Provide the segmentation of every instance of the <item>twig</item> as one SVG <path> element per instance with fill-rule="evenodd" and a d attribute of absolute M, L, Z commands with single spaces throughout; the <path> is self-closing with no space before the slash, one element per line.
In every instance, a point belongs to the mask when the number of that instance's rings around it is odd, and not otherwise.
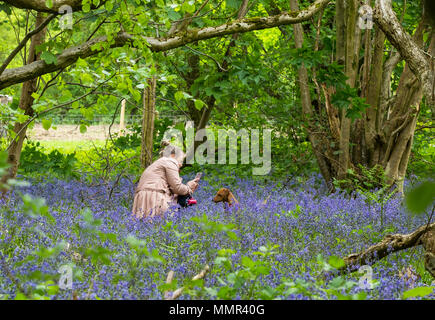
<path fill-rule="evenodd" d="M 195 53 L 206 56 L 207 57 L 213 60 L 221 71 L 226 72 L 229 70 L 227 69 L 223 68 L 217 60 L 213 57 L 207 54 L 195 49 L 190 47 L 191 46 L 185 45 L 185 47 L 189 49 Z"/>
<path fill-rule="evenodd" d="M 64 68 L 63 68 L 59 70 L 59 72 L 46 83 L 40 95 L 39 96 L 38 100 L 42 97 L 46 90 L 53 85 L 52 82 L 66 69 Z M 43 77 L 39 78 L 42 79 L 42 78 Z"/>
<path fill-rule="evenodd" d="M 27 41 L 34 35 L 38 33 L 50 23 L 56 16 L 56 14 L 51 14 L 47 19 L 40 24 L 37 28 L 30 32 L 23 38 L 19 44 L 11 53 L 6 59 L 4 63 L 1 65 L 0 70 L 0 75 L 2 74 L 9 64 L 11 62 L 18 52 L 20 52 L 22 48 L 26 45 Z"/>
<path fill-rule="evenodd" d="M 165 300 L 174 300 L 181 296 L 182 293 L 185 288 L 186 287 L 182 287 L 177 289 L 171 294 L 165 291 Z M 207 273 L 209 272 L 210 268 L 207 264 L 203 270 L 192 278 L 192 281 L 198 280 L 204 278 Z M 166 283 L 169 284 L 171 283 L 174 275 L 174 271 L 171 270 L 168 274 L 167 281 Z"/>
<path fill-rule="evenodd" d="M 169 272 L 166 280 L 166 284 L 171 284 L 174 277 L 175 272 L 172 270 L 170 271 Z M 166 291 L 165 290 L 164 295 L 165 300 L 170 299 L 171 295 L 172 294 L 168 291 Z"/>

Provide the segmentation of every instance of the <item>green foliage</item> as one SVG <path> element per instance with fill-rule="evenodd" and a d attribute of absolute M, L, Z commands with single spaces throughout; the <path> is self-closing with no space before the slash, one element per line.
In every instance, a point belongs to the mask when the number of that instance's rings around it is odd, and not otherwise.
<path fill-rule="evenodd" d="M 229 223 L 231 224 L 226 224 L 218 223 L 209 219 L 205 213 L 201 218 L 197 217 L 192 218 L 192 221 L 194 221 L 199 224 L 200 227 L 202 231 L 203 231 L 207 234 L 212 234 L 222 232 L 229 238 L 234 241 L 238 240 L 238 239 L 237 235 L 233 231 L 236 226 L 235 224 Z"/>
<path fill-rule="evenodd" d="M 101 54 L 81 59 L 61 73 L 43 75 L 33 106 L 37 115 L 53 109 L 41 122 L 46 131 L 55 123 L 76 123 L 83 134 L 101 116 L 105 117 L 104 123 L 119 120 L 114 112 L 122 99 L 128 99 L 127 115 L 141 113 L 141 94 L 151 76 L 157 76 L 157 111 L 172 117 L 201 115 L 210 100 L 215 103 L 210 128 L 273 128 L 273 168 L 270 176 L 258 179 L 279 178 L 278 186 L 292 188 L 287 184 L 293 178 L 300 185 L 304 176 L 318 169 L 307 136 L 306 124 L 301 114 L 297 68 L 304 64 L 311 78 L 316 77 L 317 82 L 336 89 L 332 99 L 333 106 L 346 111 L 346 117 L 353 120 L 361 118 L 368 106 L 358 90 L 347 85 L 343 66 L 333 61 L 335 54 L 335 36 L 333 28 L 322 28 L 317 32 L 314 23 L 303 24 L 306 41 L 301 49 L 294 49 L 286 34 L 291 34 L 291 26 L 241 34 L 228 45 L 227 36 L 192 44 L 195 50 L 185 47 L 164 54 L 150 52 L 146 38 L 158 34 L 163 37 L 173 22 L 193 13 L 203 4 L 193 1 L 125 1 L 107 0 L 99 9 L 100 0 L 82 0 L 82 11 L 74 12 L 74 29 L 61 31 L 55 21 L 48 26 L 50 37 L 36 50 L 48 65 L 56 64 L 58 55 L 66 49 L 87 41 L 91 31 L 94 37 L 106 36 L 108 41 L 92 46 Z M 207 252 L 207 261 L 214 264 L 211 272 L 219 276 L 218 286 L 207 288 L 202 282 L 186 280 L 185 289 L 194 297 L 234 298 L 238 295 L 246 299 L 273 299 L 295 293 L 314 298 L 324 289 L 332 299 L 364 299 L 365 292 L 350 296 L 349 290 L 356 285 L 350 278 L 337 277 L 328 282 L 321 278 L 317 282 L 300 279 L 285 280 L 277 289 L 261 286 L 261 280 L 275 267 L 274 254 L 283 249 L 269 243 L 250 255 L 244 254 L 237 262 L 232 258 L 233 248 Z M 71 153 L 56 148 L 50 152 L 37 143 L 27 143 L 22 152 L 20 172 L 28 176 L 53 175 L 64 178 L 79 178 L 102 181 L 113 191 L 113 178 L 141 174 L 138 158 L 141 138 L 140 125 L 132 125 L 125 136 L 115 135 L 106 144 Z M 104 240 L 113 243 L 126 242 L 132 251 L 122 257 L 128 261 L 129 270 L 120 270 L 115 281 L 127 280 L 131 286 L 142 285 L 137 281 L 141 267 L 164 263 L 158 251 L 148 250 L 146 242 L 132 237 L 118 239 L 113 233 L 100 231 L 101 221 L 89 210 L 83 210 L 80 222 L 73 227 L 74 233 L 89 240 L 84 247 L 70 249 L 80 256 L 74 270 L 80 274 L 86 260 L 95 269 L 111 264 L 110 257 L 117 253 L 100 245 Z M 380 166 L 370 169 L 360 166 L 348 172 L 348 179 L 334 182 L 338 186 L 365 197 L 368 204 L 380 204 L 381 227 L 383 227 L 383 205 L 395 194 L 386 183 Z M 0 3 L 0 62 L 16 47 L 16 36 L 21 34 L 22 26 L 31 26 L 35 18 L 22 10 L 14 10 L 13 15 L 9 5 Z M 241 4 L 241 0 L 226 0 L 215 7 L 216 3 L 206 3 L 201 12 L 190 24 L 190 29 L 217 25 L 235 16 Z M 15 299 L 46 299 L 58 293 L 57 275 L 36 273 L 18 275 L 20 281 L 34 280 L 35 288 L 19 289 Z M 429 130 L 424 129 L 416 134 L 411 163 L 412 172 L 431 173 L 435 155 Z M 204 237 L 228 239 L 236 244 L 239 239 L 240 226 L 234 221 L 220 224 L 205 215 L 194 219 Z M 182 172 L 203 171 L 206 175 L 218 175 L 222 184 L 233 184 L 237 178 L 250 176 L 252 165 L 193 165 Z M 13 139 L 12 129 L 14 122 L 25 123 L 29 118 L 18 106 L 21 84 L 4 89 L 4 93 L 15 96 L 11 106 L 1 106 L 0 123 L 9 135 L 6 140 Z M 43 199 L 22 195 L 22 210 L 31 221 L 53 223 L 55 219 Z M 426 182 L 407 194 L 406 202 L 412 212 L 423 212 L 434 202 L 433 182 Z M 398 0 L 392 3 L 397 14 L 403 14 L 402 24 L 411 34 L 415 29 L 421 11 L 417 2 L 407 2 L 403 11 L 404 0 Z M 185 132 L 183 124 L 163 117 L 156 117 L 153 153 L 157 158 L 163 133 L 172 126 Z M 25 261 L 40 259 L 58 259 L 60 252 L 68 250 L 61 241 L 58 246 L 37 248 Z M 374 230 L 374 224 L 355 228 L 351 235 L 366 236 L 374 243 L 393 230 L 388 226 L 382 231 Z M 189 248 L 197 246 L 191 239 L 191 234 L 168 222 L 161 228 Z M 124 32 L 135 35 L 133 45 L 115 48 L 114 35 L 118 33 L 120 24 Z M 319 258 L 318 264 L 323 271 L 343 267 L 343 259 L 332 255 L 326 262 Z M 248 16 L 266 16 L 268 3 L 260 1 L 251 4 Z M 276 218 L 297 219 L 303 215 L 303 208 L 297 204 L 295 209 L 275 213 Z M 404 298 L 425 296 L 429 289 L 416 288 L 405 293 Z M 396 89 L 404 63 L 400 63 L 393 74 L 392 90 Z M 328 7 L 323 12 L 322 24 L 333 21 L 334 11 Z M 18 236 L 14 232 L 10 243 L 22 245 L 29 234 Z M 429 108 L 423 102 L 420 116 L 426 121 L 432 116 Z M 6 154 L 0 153 L 0 177 L 7 169 Z M 22 66 L 24 57 L 19 53 L 10 64 L 10 68 Z M 324 101 L 317 101 L 316 122 L 322 114 Z M 14 249 L 1 241 L 1 250 L 11 256 Z M 174 284 L 165 287 L 160 278 L 155 281 L 162 290 L 175 289 Z M 304 239 L 306 235 L 295 229 L 293 241 Z M 350 240 L 336 237 L 337 245 L 345 245 Z M 161 246 L 177 255 L 169 242 Z M 9 180 L 7 188 L 19 185 L 17 180 Z M 53 7 L 53 0 L 46 0 L 46 6 Z M 316 97 L 314 85 L 310 88 L 312 97 Z M 55 80 L 55 84 L 45 89 L 44 85 Z M 289 3 L 273 4 L 283 8 Z M 318 50 L 314 46 L 314 41 L 319 42 Z M 37 226 L 32 231 L 39 234 Z M 326 132 L 326 126 L 318 126 Z M 238 155 L 242 146 L 238 143 Z"/>
<path fill-rule="evenodd" d="M 4 151 L 0 151 L 0 177 L 4 176 L 7 172 L 7 170 L 9 167 L 9 165 L 7 161 L 7 153 Z M 1 185 L 0 184 L 0 188 L 5 186 Z"/>
<path fill-rule="evenodd" d="M 70 154 L 64 154 L 55 149 L 48 153 L 44 149 L 39 142 L 28 142 L 22 150 L 21 158 L 20 171 L 27 174 L 45 174 L 50 173 L 63 178 L 79 178 L 78 174 L 75 169 L 75 165 L 77 161 L 75 152 Z"/>
<path fill-rule="evenodd" d="M 384 170 L 381 165 L 376 165 L 372 168 L 368 168 L 360 164 L 354 169 L 349 169 L 347 173 L 348 173 L 348 178 L 343 180 L 335 180 L 334 183 L 336 187 L 345 189 L 359 192 L 361 193 L 370 192 L 374 190 L 379 190 L 381 194 L 387 190 L 389 186 L 386 182 L 386 178 Z"/>
<path fill-rule="evenodd" d="M 417 287 L 404 292 L 402 298 L 405 299 L 413 298 L 418 297 L 423 297 L 423 298 L 429 295 L 434 291 L 435 287 L 431 286 L 433 287 Z"/>
<path fill-rule="evenodd" d="M 57 59 L 55 55 L 47 51 L 46 51 L 41 54 L 41 59 L 45 61 L 48 64 L 53 64 L 57 63 Z"/>
<path fill-rule="evenodd" d="M 434 139 L 432 113 L 430 106 L 426 104 L 422 104 L 422 109 L 420 112 L 419 120 L 417 124 L 417 128 L 414 134 L 414 139 L 407 172 L 408 172 L 408 177 L 417 176 L 424 179 L 433 177 L 434 172 L 433 168 L 435 163 L 435 154 Z"/>
<path fill-rule="evenodd" d="M 435 198 L 435 182 L 431 181 L 425 181 L 420 184 L 409 191 L 406 195 L 405 201 L 408 208 L 412 213 L 419 214 L 425 212 L 429 206 L 434 204 Z"/>
<path fill-rule="evenodd" d="M 10 15 L 12 13 L 11 10 L 10 6 L 9 5 L 5 3 L 1 3 L 0 6 L 0 11 L 4 11 L 6 14 Z"/>
<path fill-rule="evenodd" d="M 357 88 L 352 88 L 346 84 L 343 88 L 338 90 L 332 97 L 331 102 L 340 109 L 346 109 L 346 116 L 354 121 L 355 120 L 362 117 L 362 115 L 366 108 L 370 107 L 363 98 L 359 97 Z"/>
<path fill-rule="evenodd" d="M 357 171 L 350 169 L 348 171 L 348 179 L 340 180 L 335 179 L 333 182 L 336 187 L 344 190 L 349 194 L 355 193 L 361 195 L 369 206 L 369 209 L 372 204 L 380 204 L 380 210 L 379 214 L 380 218 L 380 225 L 382 230 L 381 234 L 385 233 L 384 226 L 384 206 L 390 198 L 397 194 L 398 189 L 393 187 L 388 183 L 382 166 L 377 165 L 372 168 L 367 168 L 362 165 L 358 165 Z"/>

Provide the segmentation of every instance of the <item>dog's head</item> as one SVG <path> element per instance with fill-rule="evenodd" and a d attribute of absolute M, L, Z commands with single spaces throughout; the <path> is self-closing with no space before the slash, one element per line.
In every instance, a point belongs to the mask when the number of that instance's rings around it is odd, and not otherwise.
<path fill-rule="evenodd" d="M 221 188 L 217 193 L 213 199 L 213 200 L 215 203 L 222 202 L 228 202 L 226 203 L 232 204 L 233 202 L 237 202 L 237 201 L 232 193 L 229 189 L 225 188 Z"/>
<path fill-rule="evenodd" d="M 228 198 L 230 193 L 229 189 L 225 188 L 220 188 L 217 193 L 213 199 L 213 200 L 215 203 L 222 202 L 228 202 Z"/>

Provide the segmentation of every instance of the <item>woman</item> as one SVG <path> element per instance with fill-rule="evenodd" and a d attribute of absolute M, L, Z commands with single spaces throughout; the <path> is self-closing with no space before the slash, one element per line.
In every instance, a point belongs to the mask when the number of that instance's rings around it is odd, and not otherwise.
<path fill-rule="evenodd" d="M 188 182 L 187 185 L 182 184 L 182 180 L 179 175 L 179 169 L 181 168 L 185 155 L 181 149 L 175 146 L 169 145 L 164 149 L 162 157 L 146 168 L 141 177 L 135 192 L 132 213 L 137 218 L 152 217 L 158 215 L 162 215 L 170 206 L 176 204 L 176 196 L 181 195 L 192 194 L 197 188 L 199 179 L 195 179 Z"/>

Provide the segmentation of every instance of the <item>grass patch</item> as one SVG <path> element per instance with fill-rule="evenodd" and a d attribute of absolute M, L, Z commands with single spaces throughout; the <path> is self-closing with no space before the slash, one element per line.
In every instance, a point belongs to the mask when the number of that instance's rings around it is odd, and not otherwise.
<path fill-rule="evenodd" d="M 100 147 L 105 144 L 105 140 L 76 140 L 72 141 L 56 140 L 44 140 L 39 142 L 42 147 L 48 151 L 51 151 L 56 149 L 60 152 L 65 154 L 69 154 L 75 151 L 87 151 L 93 149 L 93 145 Z"/>

